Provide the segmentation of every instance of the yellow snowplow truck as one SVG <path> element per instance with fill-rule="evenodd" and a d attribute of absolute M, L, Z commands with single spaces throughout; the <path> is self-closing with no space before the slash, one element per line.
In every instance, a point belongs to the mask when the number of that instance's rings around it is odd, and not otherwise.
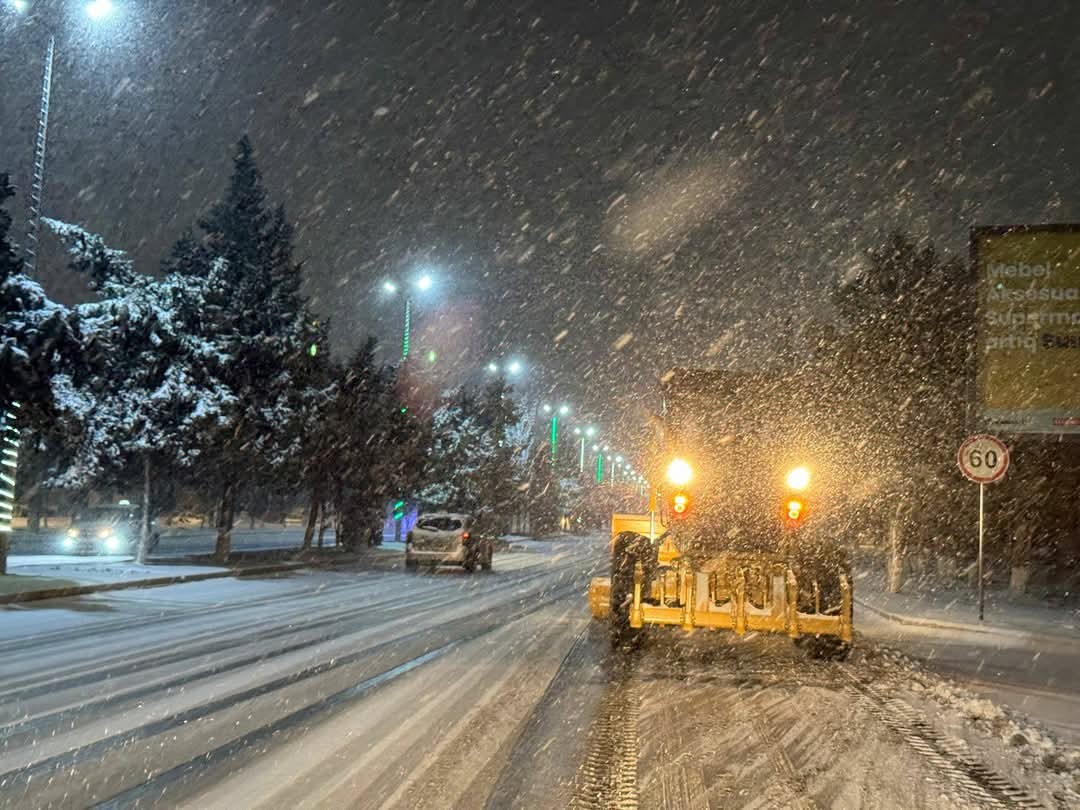
<path fill-rule="evenodd" d="M 853 638 L 850 564 L 843 538 L 846 465 L 838 448 L 821 440 L 822 427 L 807 408 L 791 408 L 797 387 L 791 379 L 717 371 L 676 370 L 667 375 L 663 390 L 663 409 L 648 466 L 653 492 L 650 514 L 615 514 L 612 519 L 611 576 L 592 579 L 588 598 L 594 618 L 609 621 L 613 646 L 628 646 L 645 625 L 724 629 L 737 633 L 762 632 L 787 634 L 816 657 L 844 656 Z"/>

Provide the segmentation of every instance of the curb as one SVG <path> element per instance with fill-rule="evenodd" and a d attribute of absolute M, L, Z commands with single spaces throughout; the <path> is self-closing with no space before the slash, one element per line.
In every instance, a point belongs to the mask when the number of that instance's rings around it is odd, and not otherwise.
<path fill-rule="evenodd" d="M 102 583 L 27 591 L 0 596 L 0 605 L 79 596 L 107 591 L 157 587 L 216 579 L 282 573 L 309 567 L 309 563 L 290 562 L 218 571 L 106 583 Z"/>
<path fill-rule="evenodd" d="M 1055 635 L 1009 628 L 982 626 L 909 616 L 885 610 L 856 597 L 854 601 L 857 605 L 882 617 L 902 625 L 960 631 L 979 634 L 1004 636 L 1014 638 L 1080 647 L 1080 636 Z"/>

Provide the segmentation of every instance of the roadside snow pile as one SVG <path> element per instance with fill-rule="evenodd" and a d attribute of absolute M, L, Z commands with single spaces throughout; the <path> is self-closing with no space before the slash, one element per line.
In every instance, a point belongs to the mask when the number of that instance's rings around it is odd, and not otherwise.
<path fill-rule="evenodd" d="M 1080 807 L 1080 749 L 1061 743 L 1053 734 L 1021 713 L 979 696 L 951 681 L 925 670 L 914 661 L 895 651 L 879 649 L 865 654 L 864 661 L 879 670 L 878 678 L 897 692 L 907 692 L 913 705 L 926 704 L 923 708 L 927 716 L 942 732 L 962 740 L 981 754 L 990 765 L 1019 785 L 1052 799 L 1056 807 Z M 935 711 L 936 706 L 950 711 Z"/>

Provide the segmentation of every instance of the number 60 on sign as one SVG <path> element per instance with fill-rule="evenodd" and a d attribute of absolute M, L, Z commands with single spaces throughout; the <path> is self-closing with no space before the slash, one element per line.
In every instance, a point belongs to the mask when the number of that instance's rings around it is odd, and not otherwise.
<path fill-rule="evenodd" d="M 997 481 L 1005 475 L 1009 465 L 1009 451 L 1005 444 L 995 437 L 988 435 L 976 435 L 968 438 L 960 446 L 957 457 L 958 464 L 963 475 L 973 482 L 984 484 Z"/>

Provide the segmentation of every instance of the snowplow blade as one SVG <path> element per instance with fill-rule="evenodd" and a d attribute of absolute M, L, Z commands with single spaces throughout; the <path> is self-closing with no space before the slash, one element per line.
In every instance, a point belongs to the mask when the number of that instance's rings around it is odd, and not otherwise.
<path fill-rule="evenodd" d="M 731 630 L 740 635 L 750 632 L 782 633 L 794 638 L 805 636 L 831 636 L 849 644 L 853 639 L 851 582 L 845 574 L 836 574 L 834 582 L 824 583 L 810 580 L 800 584 L 796 572 L 786 565 L 768 559 L 749 557 L 712 560 L 706 571 L 695 571 L 687 567 L 660 570 L 649 587 L 648 602 L 636 580 L 629 618 L 630 628 L 640 628 L 647 624 L 674 625 L 689 630 L 699 627 Z M 821 590 L 824 586 L 839 597 L 831 606 L 822 604 Z"/>
<path fill-rule="evenodd" d="M 665 555 L 662 545 L 657 556 L 660 562 L 648 578 L 640 561 L 636 564 L 632 593 L 627 593 L 628 626 L 635 630 L 651 624 L 677 626 L 689 631 L 695 628 L 726 629 L 739 635 L 756 632 L 785 634 L 794 639 L 806 636 L 833 637 L 847 644 L 853 640 L 853 598 L 851 582 L 845 572 L 816 572 L 821 580 L 804 571 L 801 582 L 798 572 L 779 556 L 771 554 L 724 554 L 702 561 L 697 568 L 677 552 Z M 595 619 L 608 619 L 611 613 L 611 578 L 598 578 L 591 580 L 589 591 L 590 610 Z"/>

